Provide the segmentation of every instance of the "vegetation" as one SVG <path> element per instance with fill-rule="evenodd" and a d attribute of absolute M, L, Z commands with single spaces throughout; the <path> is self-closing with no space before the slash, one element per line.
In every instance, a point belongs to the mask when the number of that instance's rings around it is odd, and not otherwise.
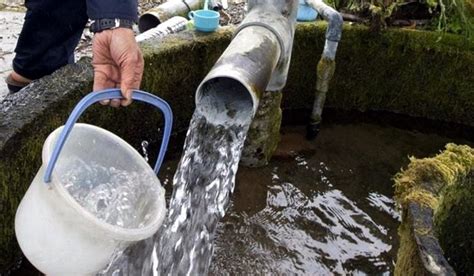
<path fill-rule="evenodd" d="M 421 260 L 420 252 L 432 250 L 428 255 L 436 255 L 431 252 L 444 252 L 447 261 L 460 275 L 472 275 L 474 271 L 472 260 L 474 256 L 474 229 L 465 221 L 471 221 L 474 217 L 474 149 L 464 145 L 447 144 L 445 151 L 434 157 L 421 159 L 412 158 L 408 168 L 395 175 L 395 196 L 398 203 L 402 206 L 403 220 L 399 228 L 400 244 L 395 271 L 395 275 L 425 275 L 428 269 Z M 415 204 L 428 211 L 424 213 L 418 213 L 416 218 L 409 210 Z M 415 234 L 419 237 L 428 237 L 425 241 L 431 244 L 423 244 L 422 238 L 414 239 Z M 438 240 L 443 250 L 434 242 Z M 420 220 L 425 223 L 420 225 Z M 433 267 L 441 264 L 431 265 Z"/>
<path fill-rule="evenodd" d="M 345 24 L 343 30 L 343 35 L 338 47 L 336 58 L 336 69 L 327 94 L 326 106 L 350 110 L 364 111 L 368 110 L 387 111 L 413 116 L 460 123 L 474 126 L 474 91 L 471 86 L 474 81 L 474 43 L 470 43 L 464 38 L 458 35 L 446 34 L 439 39 L 439 33 L 391 28 L 377 34 L 368 31 L 365 26 Z M 312 108 L 316 83 L 314 74 L 324 46 L 325 23 L 298 24 L 287 84 L 284 90 L 283 108 Z"/>
<path fill-rule="evenodd" d="M 474 242 L 474 231 L 471 225 L 466 221 L 471 221 L 474 217 L 474 171 L 469 175 L 461 179 L 457 185 L 447 187 L 442 196 L 441 202 L 435 214 L 435 228 L 440 244 L 444 251 L 448 261 L 459 274 L 474 275 Z"/>
<path fill-rule="evenodd" d="M 413 157 L 410 158 L 410 163 L 407 169 L 402 171 L 395 176 L 395 195 L 398 202 L 405 208 L 411 202 L 417 202 L 433 209 L 437 209 L 440 199 L 439 194 L 443 188 L 457 184 L 462 179 L 474 170 L 474 150 L 468 146 L 460 146 L 453 144 L 448 144 L 445 151 L 435 157 L 431 158 L 417 159 Z"/>
<path fill-rule="evenodd" d="M 416 24 L 417 19 L 420 25 L 420 19 L 427 22 L 422 22 L 422 28 L 426 29 L 465 35 L 470 39 L 474 39 L 474 3 L 470 0 L 420 0 L 416 2 L 400 0 L 327 0 L 328 3 L 338 10 L 359 16 L 365 19 L 369 22 L 373 29 L 378 30 L 392 24 L 398 19 L 406 20 L 414 28 Z"/>
<path fill-rule="evenodd" d="M 453 33 L 464 34 L 473 39 L 474 33 L 474 5 L 472 1 L 468 0 L 431 0 L 427 2 L 432 10 L 436 11 L 437 16 L 434 19 L 434 23 L 438 30 L 451 32 Z"/>

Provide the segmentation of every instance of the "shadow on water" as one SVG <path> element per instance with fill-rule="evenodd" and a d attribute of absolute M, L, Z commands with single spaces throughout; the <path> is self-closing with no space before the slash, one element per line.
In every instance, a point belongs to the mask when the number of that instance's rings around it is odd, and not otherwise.
<path fill-rule="evenodd" d="M 342 116 L 338 117 L 326 114 L 323 128 L 316 141 L 310 142 L 304 139 L 304 127 L 287 126 L 282 129 L 282 140 L 275 156 L 267 167 L 257 169 L 239 168 L 235 190 L 229 210 L 223 220 L 218 224 L 210 273 L 214 275 L 231 274 L 260 274 L 264 273 L 281 274 L 326 274 L 330 273 L 373 274 L 388 274 L 392 272 L 398 246 L 397 229 L 400 217 L 393 201 L 392 176 L 409 163 L 408 156 L 423 157 L 434 155 L 449 142 L 474 145 L 474 141 L 457 138 L 466 136 L 425 128 L 420 130 L 413 124 L 391 126 L 379 118 Z M 168 161 L 163 167 L 160 178 L 170 194 L 173 176 L 180 156 L 174 160 Z M 10 275 L 40 275 L 26 264 Z"/>

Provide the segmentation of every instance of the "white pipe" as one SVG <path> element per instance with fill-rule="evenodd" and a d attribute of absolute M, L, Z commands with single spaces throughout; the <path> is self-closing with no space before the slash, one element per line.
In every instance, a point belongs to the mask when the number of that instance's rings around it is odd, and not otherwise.
<path fill-rule="evenodd" d="M 329 83 L 333 76 L 335 69 L 335 58 L 339 41 L 341 39 L 343 20 L 342 16 L 335 10 L 326 4 L 321 0 L 305 0 L 305 2 L 316 10 L 328 23 L 328 27 L 326 33 L 326 40 L 321 59 L 318 64 L 317 77 L 317 81 L 315 97 L 313 108 L 309 123 L 307 126 L 307 138 L 312 139 L 316 138 L 320 128 L 322 114 L 326 98 L 326 95 L 329 88 Z"/>
<path fill-rule="evenodd" d="M 204 4 L 204 0 L 170 0 L 154 8 L 153 8 L 144 13 L 139 19 L 138 25 L 140 32 L 144 32 L 159 25 L 161 23 L 175 16 L 182 16 L 187 17 L 188 13 L 192 10 L 202 9 Z"/>
<path fill-rule="evenodd" d="M 176 16 L 167 20 L 161 24 L 154 28 L 148 30 L 136 36 L 135 38 L 137 42 L 142 42 L 146 40 L 152 39 L 156 39 L 161 38 L 169 34 L 176 33 L 186 29 L 188 21 L 185 17 Z"/>
<path fill-rule="evenodd" d="M 340 13 L 335 10 L 331 7 L 327 5 L 321 0 L 305 0 L 307 4 L 314 8 L 329 24 L 326 33 L 326 40 L 325 47 L 323 51 L 323 57 L 327 57 L 333 60 L 335 59 L 338 43 L 341 39 L 342 31 L 343 19 Z"/>

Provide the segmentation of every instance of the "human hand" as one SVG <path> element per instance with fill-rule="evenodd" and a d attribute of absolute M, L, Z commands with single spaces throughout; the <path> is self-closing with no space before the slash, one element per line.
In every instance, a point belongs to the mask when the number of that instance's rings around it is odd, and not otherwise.
<path fill-rule="evenodd" d="M 114 107 L 127 106 L 132 103 L 132 94 L 134 89 L 139 89 L 142 78 L 144 63 L 141 51 L 136 42 L 133 31 L 127 28 L 117 28 L 115 29 L 105 30 L 94 35 L 92 48 L 93 52 L 94 81 L 93 90 L 97 91 L 109 88 L 120 88 L 124 99 L 105 100 L 100 103 L 104 104 L 109 104 Z"/>

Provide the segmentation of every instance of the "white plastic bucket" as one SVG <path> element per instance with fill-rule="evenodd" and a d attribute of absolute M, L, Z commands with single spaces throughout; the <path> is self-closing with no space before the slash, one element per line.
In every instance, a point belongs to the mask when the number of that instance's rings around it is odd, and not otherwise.
<path fill-rule="evenodd" d="M 15 229 L 18 242 L 24 254 L 35 267 L 47 275 L 92 275 L 104 269 L 116 251 L 122 250 L 132 243 L 152 236 L 159 228 L 164 218 L 166 211 L 164 191 L 155 173 L 140 154 L 126 142 L 111 132 L 95 126 L 84 124 L 75 124 L 68 139 L 65 143 L 55 169 L 52 174 L 50 183 L 45 183 L 43 177 L 57 139 L 63 127 L 57 129 L 49 135 L 43 146 L 42 156 L 43 164 L 21 202 L 16 214 Z M 130 204 L 136 218 L 121 226 L 101 220 L 79 203 L 64 186 L 65 178 L 71 185 L 71 178 L 68 178 L 71 168 L 76 168 L 77 160 L 87 160 L 87 164 L 99 164 L 105 168 L 134 173 L 138 178 L 149 180 L 146 191 L 134 191 L 136 200 Z M 76 180 L 78 185 L 95 185 L 94 173 Z"/>

